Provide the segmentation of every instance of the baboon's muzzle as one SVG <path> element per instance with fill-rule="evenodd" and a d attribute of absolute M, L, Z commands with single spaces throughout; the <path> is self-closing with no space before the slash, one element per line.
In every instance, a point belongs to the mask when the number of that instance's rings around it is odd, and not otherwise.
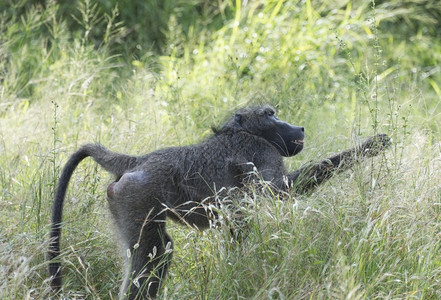
<path fill-rule="evenodd" d="M 303 149 L 305 133 L 304 135 L 304 127 L 294 126 L 286 122 L 278 121 L 277 123 L 275 137 L 271 141 L 276 147 L 282 156 L 288 157 L 293 156 L 299 153 Z"/>

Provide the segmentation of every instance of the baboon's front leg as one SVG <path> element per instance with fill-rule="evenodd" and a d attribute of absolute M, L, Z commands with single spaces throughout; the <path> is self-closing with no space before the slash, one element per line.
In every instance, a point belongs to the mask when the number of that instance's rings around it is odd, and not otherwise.
<path fill-rule="evenodd" d="M 351 149 L 346 150 L 339 153 L 317 163 L 311 163 L 289 174 L 288 177 L 289 182 L 297 193 L 305 193 L 319 185 L 328 179 L 334 174 L 348 169 L 361 159 L 378 155 L 383 150 L 389 146 L 390 140 L 388 136 L 384 134 L 378 134 L 367 139 L 362 144 Z"/>

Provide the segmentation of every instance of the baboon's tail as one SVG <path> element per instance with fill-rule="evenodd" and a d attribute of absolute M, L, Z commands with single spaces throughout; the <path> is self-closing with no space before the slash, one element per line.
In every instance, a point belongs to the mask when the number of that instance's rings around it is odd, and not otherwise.
<path fill-rule="evenodd" d="M 61 286 L 61 263 L 53 260 L 60 254 L 60 242 L 63 205 L 68 185 L 74 171 L 80 162 L 85 158 L 89 156 L 93 157 L 95 161 L 117 177 L 120 177 L 126 171 L 136 165 L 137 161 L 136 157 L 115 153 L 108 150 L 101 145 L 93 144 L 87 144 L 82 147 L 70 157 L 64 168 L 60 177 L 54 199 L 52 215 L 52 223 L 50 236 L 49 253 L 49 271 L 51 278 L 51 287 L 55 290 L 59 290 Z"/>
<path fill-rule="evenodd" d="M 50 236 L 49 253 L 49 271 L 51 278 L 51 287 L 55 290 L 61 289 L 61 263 L 53 261 L 60 253 L 60 240 L 61 230 L 62 212 L 65 195 L 71 177 L 78 164 L 85 158 L 89 156 L 89 153 L 83 149 L 80 149 L 70 157 L 64 168 L 60 177 L 53 204 L 52 219 L 52 223 Z"/>
<path fill-rule="evenodd" d="M 132 156 L 118 153 L 111 151 L 107 149 L 101 145 L 97 144 L 87 144 L 82 146 L 79 151 L 84 151 L 96 161 L 100 165 L 106 170 L 116 176 L 116 178 L 120 178 L 126 171 L 131 169 L 141 162 L 139 157 Z"/>

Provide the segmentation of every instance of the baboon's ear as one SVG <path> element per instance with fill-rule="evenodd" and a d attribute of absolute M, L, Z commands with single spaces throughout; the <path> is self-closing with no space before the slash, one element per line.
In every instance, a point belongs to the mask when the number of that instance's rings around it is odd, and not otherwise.
<path fill-rule="evenodd" d="M 235 119 L 235 123 L 237 126 L 241 126 L 242 124 L 243 118 L 241 114 L 235 114 L 234 121 Z"/>

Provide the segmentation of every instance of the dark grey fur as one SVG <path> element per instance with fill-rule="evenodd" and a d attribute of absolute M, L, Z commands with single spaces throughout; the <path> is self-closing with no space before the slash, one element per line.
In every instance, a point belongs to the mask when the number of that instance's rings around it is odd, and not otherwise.
<path fill-rule="evenodd" d="M 122 287 L 122 296 L 130 299 L 155 297 L 162 279 L 166 274 L 172 255 L 172 241 L 166 231 L 166 217 L 203 229 L 209 226 L 210 218 L 201 203 L 205 199 L 214 195 L 220 188 L 241 187 L 250 177 L 254 166 L 264 180 L 272 183 L 276 188 L 301 193 L 307 192 L 330 177 L 334 172 L 347 169 L 361 158 L 377 155 L 389 142 L 387 135 L 377 135 L 366 140 L 362 145 L 339 153 L 320 162 L 307 165 L 291 173 L 287 173 L 283 164 L 282 157 L 296 155 L 303 147 L 304 129 L 279 120 L 275 117 L 273 108 L 265 106 L 241 110 L 211 137 L 197 145 L 162 149 L 143 156 L 130 156 L 112 152 L 99 145 L 89 144 L 82 147 L 71 156 L 62 173 L 54 200 L 50 249 L 49 250 L 50 264 L 49 268 L 54 289 L 61 288 L 61 265 L 55 258 L 59 255 L 63 202 L 70 178 L 77 165 L 85 158 L 89 156 L 115 176 L 115 181 L 109 185 L 107 191 L 109 207 L 123 240 L 123 246 L 130 251 L 131 256 L 127 265 L 126 277 Z"/>

